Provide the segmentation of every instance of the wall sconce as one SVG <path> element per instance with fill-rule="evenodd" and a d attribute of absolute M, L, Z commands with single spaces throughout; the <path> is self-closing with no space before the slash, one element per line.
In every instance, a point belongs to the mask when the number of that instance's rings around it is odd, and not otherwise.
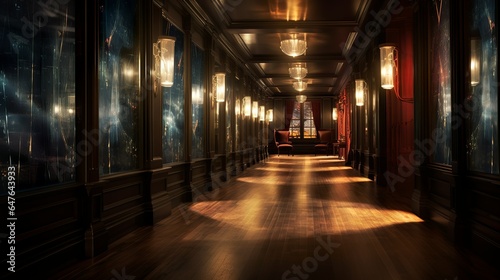
<path fill-rule="evenodd" d="M 391 44 L 384 44 L 379 46 L 380 50 L 381 84 L 382 88 L 387 89 L 394 89 L 394 68 L 397 73 L 397 51 L 395 46 Z"/>
<path fill-rule="evenodd" d="M 165 36 L 160 36 L 157 42 L 153 44 L 153 54 L 155 58 L 155 72 L 156 78 L 160 80 L 161 87 L 170 87 L 173 85 L 174 77 L 174 66 L 175 44 L 175 37 Z"/>
<path fill-rule="evenodd" d="M 259 114 L 259 108 L 258 101 L 253 101 L 252 106 L 252 115 L 254 118 L 258 118 Z"/>
<path fill-rule="evenodd" d="M 363 106 L 364 104 L 364 97 L 367 86 L 366 82 L 362 79 L 356 79 L 355 82 L 355 100 L 356 106 Z"/>
<path fill-rule="evenodd" d="M 252 106 L 251 96 L 245 96 L 243 99 L 243 110 L 244 116 L 248 117 L 251 116 Z"/>
<path fill-rule="evenodd" d="M 215 93 L 215 97 L 217 102 L 224 102 L 225 100 L 225 73 L 219 72 L 214 75 Z"/>
<path fill-rule="evenodd" d="M 260 106 L 259 109 L 259 121 L 265 121 L 265 106 Z"/>
<path fill-rule="evenodd" d="M 335 122 L 338 118 L 337 108 L 333 108 L 332 113 L 332 118 Z"/>
<path fill-rule="evenodd" d="M 235 115 L 238 116 L 239 116 L 241 112 L 241 108 L 240 101 L 238 98 L 235 102 Z"/>
<path fill-rule="evenodd" d="M 268 109 L 267 112 L 267 118 L 268 122 L 273 122 L 273 117 L 274 119 L 273 113 L 273 109 Z"/>
<path fill-rule="evenodd" d="M 305 95 L 298 95 L 297 94 L 296 99 L 299 103 L 303 103 L 307 100 L 307 96 Z"/>
<path fill-rule="evenodd" d="M 480 38 L 476 37 L 472 37 L 471 40 L 471 56 L 470 60 L 471 82 L 471 86 L 475 87 L 479 84 L 480 80 L 480 75 L 481 47 L 481 43 Z"/>

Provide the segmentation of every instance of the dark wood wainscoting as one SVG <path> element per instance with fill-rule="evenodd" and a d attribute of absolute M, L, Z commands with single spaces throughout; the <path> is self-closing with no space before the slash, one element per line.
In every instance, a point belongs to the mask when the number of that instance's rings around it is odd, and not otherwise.
<path fill-rule="evenodd" d="M 168 192 L 168 182 L 167 180 L 170 168 L 171 167 L 166 167 L 154 170 L 147 172 L 148 176 L 147 183 L 151 186 L 145 190 L 150 192 L 146 197 L 146 215 L 147 223 L 152 225 L 166 217 L 170 215 L 172 210 L 172 206 Z"/>
<path fill-rule="evenodd" d="M 490 180 L 484 178 L 468 177 L 466 187 L 466 198 L 468 210 L 468 222 L 470 226 L 470 245 L 476 252 L 491 260 L 496 259 L 500 254 L 500 181 Z"/>
<path fill-rule="evenodd" d="M 131 231 L 145 224 L 145 200 L 146 194 L 145 189 L 144 176 L 144 172 L 134 172 L 105 178 L 98 184 L 102 185 L 102 204 L 103 202 L 102 222 L 106 225 L 109 241 L 111 243 Z"/>
<path fill-rule="evenodd" d="M 1 249 L 2 270 L 0 274 L 0 279 L 6 279 L 7 275 L 14 275 L 7 270 L 7 252 L 11 245 L 15 245 L 15 269 L 17 274 L 32 270 L 43 271 L 44 267 L 54 266 L 54 261 L 61 265 L 68 263 L 76 258 L 84 257 L 84 219 L 82 211 L 83 205 L 83 186 L 73 184 L 68 186 L 61 186 L 26 192 L 17 192 L 15 196 L 15 217 L 13 233 L 15 231 L 15 244 L 9 244 L 6 238 L 2 238 Z M 1 207 L 7 215 L 7 199 L 2 199 Z M 10 236 L 10 228 L 5 228 L 0 232 L 6 232 Z M 7 221 L 6 226 L 11 222 Z"/>
<path fill-rule="evenodd" d="M 425 189 L 427 187 L 428 209 L 428 216 L 432 221 L 437 222 L 450 237 L 453 238 L 453 232 L 456 215 L 454 210 L 455 204 L 455 199 L 453 195 L 454 183 L 454 177 L 452 176 L 451 169 L 445 167 L 433 166 L 428 166 L 425 170 L 425 176 L 427 177 Z"/>
<path fill-rule="evenodd" d="M 190 188 L 190 176 L 189 163 L 181 163 L 169 165 L 170 169 L 168 175 L 167 181 L 168 185 L 167 188 L 171 203 L 172 207 L 174 208 L 185 202 L 192 201 L 192 196 Z"/>

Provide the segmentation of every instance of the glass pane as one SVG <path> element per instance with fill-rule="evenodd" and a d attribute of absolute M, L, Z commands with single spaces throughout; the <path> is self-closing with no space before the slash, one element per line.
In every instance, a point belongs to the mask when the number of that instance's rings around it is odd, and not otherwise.
<path fill-rule="evenodd" d="M 312 127 L 305 127 L 304 130 L 304 138 L 316 138 L 316 129 Z"/>
<path fill-rule="evenodd" d="M 316 128 L 314 122 L 314 117 L 312 109 L 312 103 L 310 102 L 305 102 L 304 105 L 304 138 L 316 138 Z"/>
<path fill-rule="evenodd" d="M 300 103 L 296 102 L 294 104 L 294 108 L 292 116 L 292 119 L 299 119 L 301 118 Z"/>
<path fill-rule="evenodd" d="M 196 45 L 192 43 L 192 93 L 192 129 L 193 133 L 192 138 L 192 158 L 200 158 L 204 157 L 204 137 L 203 139 L 204 131 L 204 97 L 205 93 L 204 80 L 204 51 Z"/>
<path fill-rule="evenodd" d="M 163 150 L 163 162 L 166 163 L 178 162 L 184 160 L 184 122 L 185 118 L 184 113 L 184 106 L 185 102 L 184 93 L 183 75 L 184 67 L 182 56 L 184 48 L 184 34 L 172 24 L 167 24 L 166 28 L 167 32 L 165 35 L 176 37 L 175 46 L 174 66 L 175 64 L 174 82 L 173 86 L 169 88 L 163 87 L 163 130 L 162 134 Z"/>
<path fill-rule="evenodd" d="M 101 8 L 100 19 L 99 46 L 100 50 L 99 63 L 99 115 L 100 137 L 100 174 L 106 174 L 134 169 L 138 167 L 138 124 L 139 87 L 138 76 L 139 70 L 138 47 L 136 43 L 136 4 L 134 0 L 121 1 L 101 0 L 99 4 Z"/>
<path fill-rule="evenodd" d="M 430 49 L 432 54 L 431 61 L 431 98 L 432 106 L 429 111 L 431 114 L 431 131 L 429 135 L 433 136 L 433 141 L 436 145 L 435 151 L 431 158 L 434 163 L 451 164 L 451 81 L 451 72 L 450 41 L 449 0 L 443 0 L 440 2 L 434 0 L 433 5 L 442 5 L 439 7 L 431 7 L 432 45 Z M 441 137 L 434 137 L 436 134 Z"/>
<path fill-rule="evenodd" d="M 7 172 L 12 170 L 15 174 L 16 190 L 56 184 L 75 180 L 75 166 L 80 163 L 83 155 L 75 152 L 75 1 L 65 1 L 60 5 L 57 13 L 50 12 L 38 1 L 3 1 L 0 13 L 2 20 L 2 37 L 0 49 L 0 158 L 1 187 L 0 194 L 7 191 Z"/>
<path fill-rule="evenodd" d="M 493 174 L 500 174 L 499 170 L 500 166 L 499 162 L 498 99 L 498 77 L 497 79 L 498 67 L 497 62 L 498 50 L 497 35 L 494 26 L 495 20 L 496 0 L 475 0 L 472 5 L 471 48 L 471 54 L 475 54 L 471 59 L 471 68 L 476 61 L 479 61 L 479 74 L 477 79 L 471 75 L 471 80 L 472 90 L 468 102 L 469 107 L 471 114 L 468 120 L 468 165 L 470 170 Z"/>

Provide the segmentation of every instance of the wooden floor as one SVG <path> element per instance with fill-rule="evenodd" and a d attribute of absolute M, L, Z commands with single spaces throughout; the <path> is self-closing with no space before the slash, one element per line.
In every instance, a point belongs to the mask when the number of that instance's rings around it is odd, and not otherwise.
<path fill-rule="evenodd" d="M 171 216 L 152 227 L 144 227 L 129 234 L 111 245 L 108 251 L 93 259 L 85 260 L 55 275 L 52 279 L 177 279 L 181 280 L 202 279 L 294 279 L 449 279 L 499 279 L 499 274 L 473 257 L 458 250 L 431 224 L 427 224 L 410 212 L 409 201 L 386 188 L 379 188 L 340 161 L 331 157 L 298 155 L 291 157 L 282 155 L 254 165 L 238 176 L 208 194 L 199 196 L 196 202 L 177 207 Z"/>

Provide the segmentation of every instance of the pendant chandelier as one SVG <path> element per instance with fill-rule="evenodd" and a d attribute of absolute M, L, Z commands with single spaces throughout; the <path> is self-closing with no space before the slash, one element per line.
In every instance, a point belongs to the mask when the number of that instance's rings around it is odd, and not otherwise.
<path fill-rule="evenodd" d="M 283 53 L 287 54 L 286 55 L 294 57 L 299 56 L 304 54 L 307 48 L 307 43 L 305 40 L 297 38 L 297 34 L 291 34 L 292 38 L 288 39 L 281 40 L 280 47 Z"/>
<path fill-rule="evenodd" d="M 297 94 L 296 99 L 299 103 L 303 103 L 307 100 L 307 96 L 305 95 L 298 95 Z"/>
<path fill-rule="evenodd" d="M 307 74 L 307 68 L 300 63 L 294 63 L 289 69 L 289 71 L 290 77 L 298 80 L 302 80 Z"/>
<path fill-rule="evenodd" d="M 307 89 L 307 82 L 306 82 L 302 80 L 298 80 L 298 81 L 293 82 L 293 88 L 298 91 L 301 92 Z"/>

